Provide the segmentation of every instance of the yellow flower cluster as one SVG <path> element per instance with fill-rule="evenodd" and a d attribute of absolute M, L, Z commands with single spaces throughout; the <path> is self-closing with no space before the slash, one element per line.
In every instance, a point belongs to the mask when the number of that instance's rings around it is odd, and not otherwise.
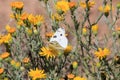
<path fill-rule="evenodd" d="M 15 27 L 10 27 L 8 24 L 6 27 L 7 32 L 9 33 L 13 33 L 17 30 L 16 29 Z"/>
<path fill-rule="evenodd" d="M 3 36 L 1 34 L 0 39 L 0 44 L 5 43 L 9 43 L 12 38 L 11 34 L 10 33 Z"/>
<path fill-rule="evenodd" d="M 27 63 L 31 60 L 27 57 L 26 57 L 22 60 L 23 63 Z"/>
<path fill-rule="evenodd" d="M 37 15 L 29 14 L 25 12 L 21 14 L 13 14 L 15 15 L 11 14 L 11 16 L 10 14 L 11 18 L 14 18 L 18 20 L 17 24 L 18 22 L 18 25 L 23 25 L 24 24 L 24 20 L 28 20 L 31 24 L 35 25 L 39 25 L 38 26 L 42 23 L 44 22 L 44 20 L 43 16 L 39 15 Z"/>
<path fill-rule="evenodd" d="M 10 60 L 12 61 L 10 62 L 12 66 L 14 66 L 16 68 L 20 68 L 21 64 L 21 63 L 14 60 Z"/>
<path fill-rule="evenodd" d="M 102 6 L 99 7 L 98 10 L 104 13 L 110 13 L 108 12 L 112 9 L 110 9 L 110 5 L 105 5 L 104 7 Z"/>
<path fill-rule="evenodd" d="M 44 22 L 44 20 L 43 16 L 39 15 L 35 15 L 35 16 L 31 14 L 28 16 L 28 20 L 34 25 L 39 25 Z"/>
<path fill-rule="evenodd" d="M 32 76 L 32 80 L 41 79 L 45 79 L 46 77 L 46 73 L 45 75 L 44 70 L 39 70 L 37 67 L 36 70 L 30 69 L 30 72 L 29 70 L 28 74 L 31 78 Z"/>
<path fill-rule="evenodd" d="M 51 15 L 53 16 L 51 16 L 53 20 L 57 21 L 61 21 L 65 18 L 57 13 L 54 14 Z"/>
<path fill-rule="evenodd" d="M 55 6 L 58 11 L 62 11 L 65 12 L 69 10 L 69 3 L 67 1 L 63 0 L 59 1 L 55 4 L 57 5 Z"/>
<path fill-rule="evenodd" d="M 103 51 L 100 47 L 98 50 L 98 51 L 95 52 L 95 55 L 100 59 L 102 59 L 110 54 L 110 50 L 106 48 L 103 49 Z"/>
<path fill-rule="evenodd" d="M 90 8 L 94 6 L 95 4 L 95 2 L 93 1 L 89 2 L 88 1 L 88 8 Z M 87 6 L 87 4 L 84 2 L 80 2 L 80 6 L 85 9 Z"/>
<path fill-rule="evenodd" d="M 12 1 L 11 6 L 13 8 L 22 9 L 24 5 L 23 2 L 15 2 L 17 1 L 13 2 Z"/>

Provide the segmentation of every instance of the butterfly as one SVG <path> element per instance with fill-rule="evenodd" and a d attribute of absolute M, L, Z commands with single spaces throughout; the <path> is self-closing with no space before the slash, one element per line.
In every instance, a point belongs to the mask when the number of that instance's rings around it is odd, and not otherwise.
<path fill-rule="evenodd" d="M 62 46 L 60 47 L 65 49 L 66 48 L 68 44 L 68 40 L 66 36 L 65 35 L 65 29 L 63 28 L 58 28 L 58 29 L 50 39 L 50 43 L 56 45 L 56 49 L 57 47 L 60 48 L 59 46 Z M 51 45 L 50 45 L 51 47 L 53 46 Z"/>

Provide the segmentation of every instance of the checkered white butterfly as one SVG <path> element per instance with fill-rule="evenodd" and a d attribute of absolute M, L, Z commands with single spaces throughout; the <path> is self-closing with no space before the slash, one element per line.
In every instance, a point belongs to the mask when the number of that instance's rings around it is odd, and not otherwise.
<path fill-rule="evenodd" d="M 65 29 L 63 28 L 58 28 L 58 29 L 51 38 L 50 41 L 52 43 L 57 42 L 61 47 L 65 49 L 66 48 L 68 44 L 68 40 L 66 36 L 65 35 Z"/>

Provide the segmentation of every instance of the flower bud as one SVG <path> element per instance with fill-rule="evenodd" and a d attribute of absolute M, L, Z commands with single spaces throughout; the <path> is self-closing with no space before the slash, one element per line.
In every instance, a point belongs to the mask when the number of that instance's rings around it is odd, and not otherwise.
<path fill-rule="evenodd" d="M 38 34 L 38 32 L 35 28 L 34 30 L 34 34 Z"/>
<path fill-rule="evenodd" d="M 87 34 L 87 28 L 83 27 L 85 28 L 82 28 L 82 33 L 85 37 Z"/>
<path fill-rule="evenodd" d="M 117 6 L 118 9 L 120 9 L 120 3 L 118 3 Z"/>
<path fill-rule="evenodd" d="M 76 69 L 78 66 L 78 64 L 75 60 L 72 64 L 73 69 Z"/>
<path fill-rule="evenodd" d="M 93 25 L 92 27 L 92 31 L 95 36 L 98 32 L 98 25 Z"/>

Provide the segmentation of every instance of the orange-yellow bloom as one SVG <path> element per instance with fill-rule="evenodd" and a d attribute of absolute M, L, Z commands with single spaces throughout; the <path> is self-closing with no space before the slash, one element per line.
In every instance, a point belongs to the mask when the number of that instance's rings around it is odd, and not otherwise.
<path fill-rule="evenodd" d="M 72 46 L 69 45 L 65 48 L 64 53 L 68 53 L 72 51 Z"/>
<path fill-rule="evenodd" d="M 47 47 L 42 47 L 41 50 L 43 51 L 38 53 L 42 56 L 46 56 L 47 59 L 51 58 L 55 58 L 58 54 L 58 51 L 55 49 Z"/>
<path fill-rule="evenodd" d="M 72 79 L 76 76 L 73 74 L 68 74 L 67 77 L 68 79 Z"/>
<path fill-rule="evenodd" d="M 62 11 L 65 12 L 69 10 L 69 5 L 67 1 L 63 0 L 62 1 L 58 1 L 56 4 L 56 6 L 55 6 L 58 11 Z"/>
<path fill-rule="evenodd" d="M 19 2 L 15 1 L 17 2 L 12 2 L 11 5 L 12 8 L 15 8 L 22 9 L 24 5 L 23 2 Z"/>
<path fill-rule="evenodd" d="M 94 6 L 95 4 L 95 2 L 93 1 L 89 2 L 88 3 L 88 8 L 90 8 Z M 85 2 L 80 2 L 80 6 L 85 9 L 87 6 Z"/>
<path fill-rule="evenodd" d="M 102 7 L 104 6 L 101 6 L 97 9 L 100 11 L 104 13 L 110 13 L 108 12 L 112 9 L 110 9 L 110 5 L 105 5 L 107 6 Z"/>
<path fill-rule="evenodd" d="M 6 52 L 5 52 L 1 54 L 0 53 L 0 58 L 4 59 L 8 57 L 9 57 L 10 53 Z"/>
<path fill-rule="evenodd" d="M 47 37 L 52 37 L 54 33 L 52 32 L 48 32 L 44 35 Z"/>
<path fill-rule="evenodd" d="M 8 24 L 6 27 L 7 32 L 9 33 L 13 33 L 17 30 L 16 29 L 15 27 L 10 27 Z"/>
<path fill-rule="evenodd" d="M 51 18 L 54 20 L 59 21 L 61 21 L 65 18 L 63 16 L 58 14 L 59 13 L 54 13 L 56 14 L 52 14 Z"/>
<path fill-rule="evenodd" d="M 2 68 L 0 68 L 0 73 L 1 75 L 4 71 L 4 69 Z"/>
<path fill-rule="evenodd" d="M 14 60 L 10 60 L 12 61 L 10 62 L 12 66 L 14 66 L 16 68 L 20 68 L 21 64 L 21 63 Z"/>
<path fill-rule="evenodd" d="M 76 3 L 74 2 L 69 2 L 69 7 L 72 8 L 76 6 Z"/>
<path fill-rule="evenodd" d="M 22 62 L 25 63 L 27 63 L 31 60 L 29 58 L 25 57 Z"/>
<path fill-rule="evenodd" d="M 29 71 L 28 74 L 31 78 L 32 76 L 32 80 L 41 79 L 45 79 L 46 77 L 46 73 L 45 75 L 44 70 L 39 70 L 37 67 L 36 70 L 30 69 L 30 73 Z"/>
<path fill-rule="evenodd" d="M 100 47 L 98 50 L 98 51 L 95 52 L 95 55 L 100 59 L 102 59 L 110 54 L 110 50 L 106 48 L 103 49 L 103 51 Z"/>
<path fill-rule="evenodd" d="M 86 80 L 86 78 L 81 77 L 77 76 L 72 80 Z"/>
<path fill-rule="evenodd" d="M 5 35 L 0 38 L 0 42 L 5 43 L 9 43 L 9 42 L 12 38 L 13 37 L 9 34 Z"/>
<path fill-rule="evenodd" d="M 39 15 L 33 16 L 35 15 L 30 14 L 28 17 L 28 20 L 34 25 L 39 25 L 44 22 L 44 20 L 43 16 Z"/>
<path fill-rule="evenodd" d="M 26 13 L 22 13 L 21 17 L 20 15 L 21 20 L 24 20 L 28 18 L 28 14 Z"/>

